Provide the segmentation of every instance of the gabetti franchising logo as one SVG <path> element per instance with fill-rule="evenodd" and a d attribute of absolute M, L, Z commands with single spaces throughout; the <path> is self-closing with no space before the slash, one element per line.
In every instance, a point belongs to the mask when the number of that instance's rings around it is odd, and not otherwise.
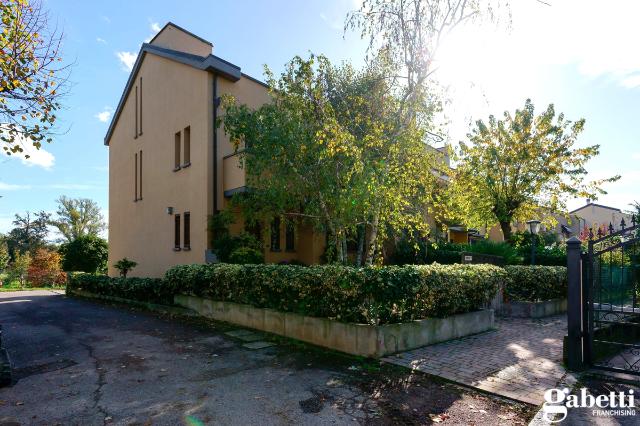
<path fill-rule="evenodd" d="M 583 387 L 578 395 L 571 394 L 568 388 L 563 389 L 550 389 L 545 392 L 544 396 L 545 402 L 543 405 L 543 419 L 551 423 L 558 423 L 564 420 L 567 416 L 569 408 L 588 408 L 592 409 L 592 415 L 597 417 L 622 416 L 636 416 L 634 393 L 632 390 L 617 392 L 595 396 L 588 394 L 586 389 Z"/>

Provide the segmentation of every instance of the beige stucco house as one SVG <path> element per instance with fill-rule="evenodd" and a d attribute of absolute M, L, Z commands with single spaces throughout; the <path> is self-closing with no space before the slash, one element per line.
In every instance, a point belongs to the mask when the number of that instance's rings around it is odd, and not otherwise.
<path fill-rule="evenodd" d="M 631 226 L 632 220 L 631 214 L 623 212 L 621 209 L 600 204 L 593 203 L 591 200 L 587 200 L 587 203 L 583 206 L 570 212 L 569 214 L 572 220 L 571 228 L 576 235 L 582 232 L 586 229 L 592 228 L 595 234 L 598 228 L 603 226 L 607 228 L 611 225 L 617 230 L 619 229 L 623 218 L 626 226 Z"/>
<path fill-rule="evenodd" d="M 266 84 L 243 73 L 239 67 L 212 54 L 213 44 L 169 22 L 149 43 L 143 44 L 103 142 L 109 147 L 109 275 L 117 274 L 112 264 L 126 256 L 139 264 L 130 274 L 137 276 L 162 276 L 169 267 L 179 264 L 202 263 L 211 258 L 211 244 L 207 229 L 208 217 L 225 208 L 231 195 L 244 189 L 244 170 L 239 167 L 239 158 L 223 129 L 215 126 L 216 119 L 220 119 L 219 99 L 224 94 L 230 94 L 240 102 L 255 108 L 270 100 Z M 324 238 L 303 227 L 287 227 L 279 226 L 279 246 L 265 250 L 265 259 L 270 262 L 295 259 L 307 263 L 317 263 L 324 250 Z M 233 226 L 235 232 L 244 227 L 240 218 Z"/>

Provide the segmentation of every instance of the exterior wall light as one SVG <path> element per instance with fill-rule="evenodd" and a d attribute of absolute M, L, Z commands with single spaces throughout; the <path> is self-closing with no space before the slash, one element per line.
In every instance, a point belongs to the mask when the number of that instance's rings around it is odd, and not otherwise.
<path fill-rule="evenodd" d="M 173 215 L 174 211 L 174 208 L 172 207 L 168 207 L 167 206 L 166 211 L 168 215 Z"/>

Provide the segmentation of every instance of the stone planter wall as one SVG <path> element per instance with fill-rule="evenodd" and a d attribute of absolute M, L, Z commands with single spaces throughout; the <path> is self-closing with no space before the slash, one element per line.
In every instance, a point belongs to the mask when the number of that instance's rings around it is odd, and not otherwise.
<path fill-rule="evenodd" d="M 190 309 L 206 317 L 272 333 L 355 355 L 370 357 L 380 357 L 394 353 L 490 330 L 494 327 L 494 311 L 489 309 L 442 318 L 431 318 L 400 324 L 390 324 L 378 326 L 364 324 L 342 323 L 331 319 L 312 317 L 266 309 L 228 302 L 222 302 L 186 295 L 176 295 L 174 299 L 175 304 Z"/>
<path fill-rule="evenodd" d="M 523 302 L 519 301 L 503 302 L 499 314 L 505 316 L 520 318 L 541 318 L 549 316 L 558 315 L 567 312 L 567 299 L 553 299 L 548 301 L 538 302 Z"/>

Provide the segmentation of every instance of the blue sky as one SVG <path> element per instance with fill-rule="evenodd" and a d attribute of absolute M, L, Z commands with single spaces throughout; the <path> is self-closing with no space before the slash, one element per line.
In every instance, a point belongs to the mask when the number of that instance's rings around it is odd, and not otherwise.
<path fill-rule="evenodd" d="M 292 56 L 310 51 L 326 54 L 333 61 L 348 60 L 362 64 L 366 44 L 353 32 L 343 37 L 342 26 L 345 14 L 356 6 L 356 0 L 258 1 L 123 1 L 99 2 L 46 0 L 44 4 L 65 32 L 64 56 L 73 63 L 71 91 L 59 116 L 60 134 L 27 162 L 16 157 L 0 159 L 4 172 L 0 180 L 0 233 L 9 230 L 14 213 L 39 210 L 54 211 L 56 199 L 61 195 L 92 198 L 98 202 L 106 215 L 108 208 L 108 154 L 103 138 L 128 76 L 128 70 L 143 41 L 147 40 L 169 20 L 212 42 L 215 54 L 242 67 L 243 72 L 261 78 L 263 63 L 278 71 Z M 620 2 L 628 13 L 621 13 L 620 8 L 609 10 L 596 1 L 551 1 L 551 8 L 533 0 L 520 0 L 514 5 L 511 29 L 489 25 L 464 27 L 448 39 L 442 49 L 437 76 L 448 89 L 449 105 L 443 118 L 448 123 L 447 132 L 453 142 L 465 136 L 469 120 L 521 106 L 529 96 L 541 110 L 550 101 L 570 119 L 586 118 L 586 129 L 579 144 L 601 144 L 601 156 L 588 167 L 595 178 L 621 173 L 623 180 L 606 188 L 611 192 L 599 201 L 622 208 L 635 199 L 640 199 L 635 189 L 640 182 L 640 131 L 637 120 L 640 111 L 640 56 L 636 42 L 640 37 L 640 32 L 633 19 L 638 16 L 639 6 L 632 2 Z M 569 207 L 577 206 L 585 200 L 572 200 Z"/>

